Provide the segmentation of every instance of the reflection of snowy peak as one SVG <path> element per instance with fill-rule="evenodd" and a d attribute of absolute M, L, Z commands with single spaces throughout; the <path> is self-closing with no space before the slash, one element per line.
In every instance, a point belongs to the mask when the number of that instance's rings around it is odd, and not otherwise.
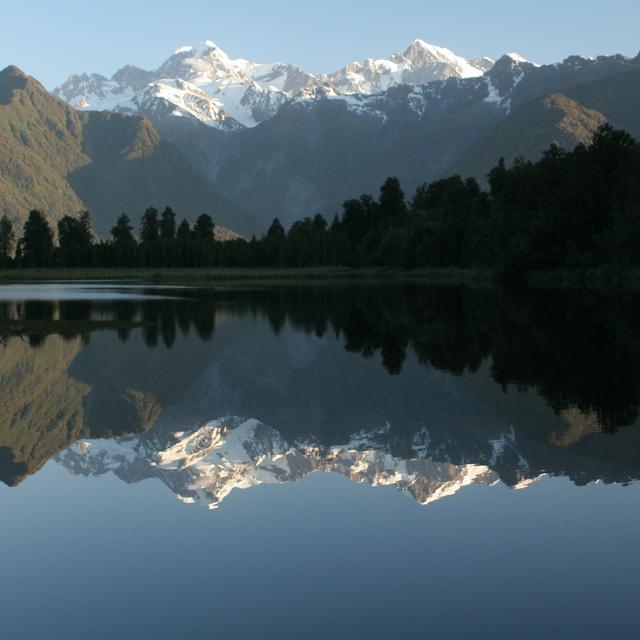
<path fill-rule="evenodd" d="M 444 48 L 416 40 L 402 53 L 383 59 L 355 62 L 334 73 L 326 75 L 310 74 L 294 64 L 257 64 L 244 59 L 232 59 L 213 42 L 207 41 L 197 47 L 180 47 L 155 71 L 146 71 L 133 66 L 123 67 L 109 79 L 98 74 L 73 75 L 53 93 L 79 109 L 124 111 L 148 116 L 156 120 L 167 116 L 190 117 L 213 127 L 229 130 L 253 126 L 273 116 L 284 103 L 295 97 L 313 97 L 316 91 L 330 91 L 339 94 L 371 94 L 402 84 L 422 84 L 452 77 L 463 78 L 478 77 L 491 68 L 493 62 L 486 58 L 469 61 Z"/>
<path fill-rule="evenodd" d="M 264 484 L 277 484 L 297 481 L 314 472 L 339 473 L 356 482 L 379 486 L 392 486 L 410 495 L 421 504 L 425 505 L 455 494 L 464 487 L 476 483 L 492 485 L 498 483 L 498 475 L 487 466 L 480 464 L 455 465 L 429 459 L 429 435 L 425 430 L 416 435 L 413 448 L 414 456 L 409 459 L 394 457 L 382 444 L 386 431 L 357 435 L 346 445 L 324 447 L 312 442 L 288 442 L 275 430 L 257 421 L 228 418 L 212 422 L 192 432 L 175 434 L 170 442 L 162 442 L 151 434 L 108 441 L 84 441 L 76 444 L 57 458 L 72 474 L 99 475 L 111 471 L 126 482 L 135 482 L 156 476 L 175 492 L 182 501 L 215 508 L 235 489 L 245 489 Z M 494 462 L 504 451 L 508 436 L 503 442 L 493 444 L 489 462 Z"/>

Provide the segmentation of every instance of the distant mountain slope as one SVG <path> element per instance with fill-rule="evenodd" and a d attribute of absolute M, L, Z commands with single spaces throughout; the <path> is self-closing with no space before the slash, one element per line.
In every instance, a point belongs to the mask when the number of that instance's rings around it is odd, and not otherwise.
<path fill-rule="evenodd" d="M 532 100 L 513 112 L 501 123 L 481 137 L 474 145 L 443 171 L 443 175 L 458 173 L 465 176 L 474 176 L 482 180 L 501 157 L 509 164 L 518 156 L 533 160 L 538 159 L 544 150 L 554 143 L 565 149 L 573 149 L 578 143 L 588 144 L 598 126 L 609 121 L 613 126 L 627 130 L 636 137 L 640 136 L 640 69 L 636 68 L 612 76 L 567 87 L 562 93 L 555 93 Z"/>
<path fill-rule="evenodd" d="M 557 93 L 533 101 L 520 109 L 480 139 L 458 160 L 444 170 L 442 175 L 459 174 L 465 176 L 474 176 L 484 183 L 489 172 L 502 157 L 509 166 L 518 157 L 533 159 L 540 158 L 544 150 L 555 144 L 562 148 L 571 149 L 580 143 L 587 144 L 599 126 L 606 122 L 606 118 L 598 111 L 587 108 L 563 94 Z"/>
<path fill-rule="evenodd" d="M 591 83 L 582 84 L 572 87 L 566 92 L 568 96 L 589 108 L 600 111 L 613 126 L 625 129 L 637 138 L 640 138 L 640 68 Z M 640 64 L 640 55 L 638 59 Z"/>
<path fill-rule="evenodd" d="M 149 121 L 144 118 L 93 112 L 79 114 L 62 101 L 50 95 L 38 82 L 15 67 L 9 67 L 0 72 L 0 215 L 7 214 L 18 223 L 24 220 L 31 208 L 42 208 L 53 220 L 85 208 L 91 210 L 97 232 L 106 235 L 119 214 L 125 210 L 136 224 L 146 207 L 171 205 L 181 216 L 193 218 L 204 211 L 211 213 L 217 223 L 246 234 L 255 232 L 259 227 L 251 216 L 224 198 L 182 155 L 172 144 L 162 140 Z"/>
<path fill-rule="evenodd" d="M 408 190 L 436 173 L 460 151 L 466 148 L 480 135 L 502 119 L 502 107 L 493 99 L 486 78 L 476 78 L 463 85 L 454 80 L 417 87 L 399 86 L 381 94 L 348 98 L 330 95 L 311 101 L 302 100 L 286 105 L 271 119 L 252 129 L 247 129 L 224 138 L 203 138 L 203 157 L 209 152 L 212 158 L 208 167 L 201 165 L 226 196 L 267 221 L 276 215 L 289 224 L 301 216 L 323 212 L 331 217 L 345 199 L 374 191 L 390 175 L 399 175 Z M 176 139 L 181 148 L 184 143 Z"/>

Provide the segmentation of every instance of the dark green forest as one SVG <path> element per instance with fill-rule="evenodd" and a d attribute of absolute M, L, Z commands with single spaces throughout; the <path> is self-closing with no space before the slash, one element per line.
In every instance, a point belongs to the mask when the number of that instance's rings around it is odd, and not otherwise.
<path fill-rule="evenodd" d="M 415 268 L 444 267 L 491 268 L 506 279 L 520 277 L 532 270 L 588 269 L 609 265 L 625 267 L 640 266 L 640 145 L 627 133 L 605 124 L 598 130 L 589 146 L 581 145 L 569 152 L 552 145 L 537 162 L 518 159 L 509 167 L 502 161 L 488 174 L 488 189 L 484 191 L 476 180 L 454 176 L 420 186 L 409 199 L 396 178 L 387 178 L 377 198 L 369 195 L 346 201 L 330 223 L 321 214 L 295 222 L 287 231 L 276 217 L 262 238 L 215 241 L 213 217 L 203 213 L 194 224 L 181 220 L 169 206 L 161 213 L 149 207 L 136 234 L 126 213 L 116 219 L 109 240 L 96 239 L 88 212 L 62 218 L 54 231 L 43 212 L 32 210 L 19 237 L 8 217 L 0 221 L 0 266 L 16 268 L 52 268 L 223 267 L 278 268 L 333 266 Z"/>

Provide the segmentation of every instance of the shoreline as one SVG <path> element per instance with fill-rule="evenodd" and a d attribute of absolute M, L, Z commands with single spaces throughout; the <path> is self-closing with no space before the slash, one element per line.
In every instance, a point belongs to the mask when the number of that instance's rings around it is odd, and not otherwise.
<path fill-rule="evenodd" d="M 100 268 L 62 269 L 34 269 L 0 270 L 0 285 L 25 283 L 46 282 L 118 281 L 196 284 L 232 283 L 295 284 L 326 282 L 366 282 L 370 283 L 418 281 L 426 283 L 460 285 L 465 284 L 490 285 L 495 283 L 495 274 L 490 270 L 453 268 L 413 270 L 369 268 L 320 267 L 316 268 L 244 268 L 142 269 L 104 269 Z"/>
<path fill-rule="evenodd" d="M 0 285 L 43 282 L 112 282 L 117 281 L 189 284 L 294 284 L 354 282 L 367 283 L 415 282 L 437 285 L 461 285 L 481 287 L 502 285 L 495 270 L 484 268 L 438 268 L 409 270 L 390 268 L 367 268 L 320 267 L 316 268 L 138 268 L 107 269 L 99 268 L 59 269 L 10 269 L 0 270 Z M 537 289 L 640 289 L 640 268 L 600 267 L 601 268 L 564 271 L 537 271 L 529 273 L 522 285 Z"/>

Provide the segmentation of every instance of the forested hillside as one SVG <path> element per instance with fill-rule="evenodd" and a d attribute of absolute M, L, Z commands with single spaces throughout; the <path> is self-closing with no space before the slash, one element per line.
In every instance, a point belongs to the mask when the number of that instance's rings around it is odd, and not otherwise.
<path fill-rule="evenodd" d="M 147 209 L 137 236 L 129 218 L 124 214 L 114 221 L 110 241 L 95 242 L 89 213 L 77 218 L 67 216 L 58 223 L 59 246 L 55 246 L 53 230 L 45 216 L 37 210 L 31 212 L 20 237 L 7 218 L 0 221 L 0 262 L 19 267 L 91 266 L 108 267 L 244 267 L 373 266 L 407 268 L 428 267 L 490 268 L 505 279 L 516 279 L 533 270 L 588 269 L 605 265 L 640 266 L 640 145 L 627 133 L 602 124 L 589 146 L 579 144 L 571 153 L 552 145 L 537 162 L 518 160 L 509 166 L 502 160 L 489 172 L 487 192 L 472 178 L 464 179 L 457 175 L 420 186 L 408 200 L 397 178 L 387 178 L 377 197 L 366 195 L 346 201 L 330 224 L 321 214 L 295 222 L 287 231 L 277 218 L 261 239 L 217 241 L 212 217 L 202 214 L 193 226 L 185 219 L 181 223 L 173 209 Z"/>
<path fill-rule="evenodd" d="M 168 203 L 179 208 L 192 220 L 205 211 L 211 214 L 217 223 L 245 234 L 255 233 L 260 228 L 251 216 L 222 196 L 182 155 L 173 145 L 162 140 L 147 118 L 100 112 L 78 113 L 62 101 L 52 96 L 35 80 L 13 66 L 0 72 L 0 215 L 5 215 L 17 223 L 23 223 L 30 209 L 41 209 L 54 221 L 87 208 L 92 211 L 96 232 L 108 234 L 114 212 L 127 211 L 136 222 L 148 205 L 164 206 Z"/>

